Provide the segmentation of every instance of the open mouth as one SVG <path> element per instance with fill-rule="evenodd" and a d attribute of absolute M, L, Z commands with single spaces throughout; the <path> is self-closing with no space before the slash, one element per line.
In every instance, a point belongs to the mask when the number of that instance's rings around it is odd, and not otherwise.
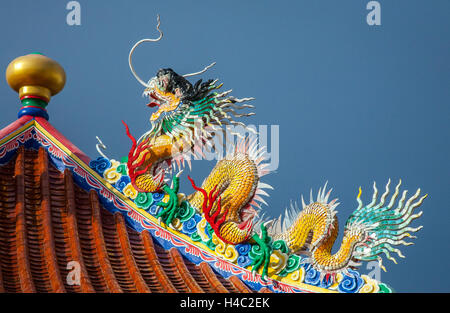
<path fill-rule="evenodd" d="M 147 105 L 147 106 L 152 108 L 155 107 L 160 107 L 162 103 L 160 102 L 164 101 L 156 95 L 155 92 L 152 92 L 147 95 L 149 96 L 151 100 Z"/>
<path fill-rule="evenodd" d="M 174 94 L 170 92 L 161 91 L 158 87 L 155 86 L 147 88 L 144 92 L 144 95 L 149 97 L 150 102 L 146 105 L 151 108 L 156 107 L 165 111 L 171 111 L 177 108 L 180 101 L 179 97 Z"/>

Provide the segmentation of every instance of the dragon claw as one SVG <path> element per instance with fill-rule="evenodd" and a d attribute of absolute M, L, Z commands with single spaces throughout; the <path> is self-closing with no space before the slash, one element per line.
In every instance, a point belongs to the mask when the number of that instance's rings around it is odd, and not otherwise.
<path fill-rule="evenodd" d="M 179 181 L 179 176 L 174 176 L 172 183 L 172 187 L 165 185 L 161 188 L 165 193 L 169 195 L 169 199 L 167 203 L 161 201 L 156 204 L 164 209 L 155 216 L 161 220 L 164 224 L 169 225 L 173 222 L 180 208 L 178 199 Z"/>
<path fill-rule="evenodd" d="M 257 272 L 261 266 L 263 266 L 262 275 L 263 281 L 268 275 L 268 268 L 270 261 L 270 257 L 272 253 L 273 249 L 271 245 L 271 239 L 267 232 L 267 228 L 265 224 L 261 224 L 261 233 L 258 237 L 257 233 L 253 235 L 252 238 L 257 244 L 260 248 L 261 254 L 255 258 L 252 262 L 252 272 Z"/>

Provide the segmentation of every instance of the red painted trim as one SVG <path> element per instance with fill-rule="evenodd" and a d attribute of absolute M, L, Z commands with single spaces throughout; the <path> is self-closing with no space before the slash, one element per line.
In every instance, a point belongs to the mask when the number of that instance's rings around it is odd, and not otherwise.
<path fill-rule="evenodd" d="M 40 109 L 46 112 L 47 112 L 47 110 L 41 107 L 37 106 L 30 106 L 26 105 L 28 106 L 22 106 L 21 109 L 28 108 L 35 108 Z"/>
<path fill-rule="evenodd" d="M 39 99 L 47 103 L 48 105 L 48 103 L 47 99 L 42 97 L 30 95 L 26 96 L 24 96 L 19 99 L 21 100 L 29 98 Z"/>
<path fill-rule="evenodd" d="M 34 117 L 30 116 L 22 116 L 22 117 L 18 119 L 14 122 L 10 124 L 4 128 L 0 130 L 0 140 L 12 133 L 30 121 Z"/>
<path fill-rule="evenodd" d="M 49 123 L 48 121 L 41 117 L 35 117 L 35 120 L 47 131 L 60 142 L 66 147 L 75 155 L 86 164 L 89 165 L 90 159 L 86 154 L 85 154 L 77 147 L 72 143 Z"/>
<path fill-rule="evenodd" d="M 35 117 L 34 119 L 46 130 L 66 147 L 75 155 L 82 160 L 85 164 L 89 165 L 90 158 L 77 147 L 72 143 L 50 124 L 48 121 L 41 117 Z M 0 140 L 9 135 L 33 119 L 33 116 L 25 115 L 18 119 L 14 122 L 4 128 L 0 130 Z"/>

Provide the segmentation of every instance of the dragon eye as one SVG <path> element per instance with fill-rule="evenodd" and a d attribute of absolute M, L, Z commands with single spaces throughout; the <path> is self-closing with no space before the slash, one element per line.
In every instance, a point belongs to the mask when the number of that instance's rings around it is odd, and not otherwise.
<path fill-rule="evenodd" d="M 160 80 L 159 84 L 160 88 L 162 91 L 166 91 L 167 87 L 167 81 L 163 79 L 161 80 Z"/>

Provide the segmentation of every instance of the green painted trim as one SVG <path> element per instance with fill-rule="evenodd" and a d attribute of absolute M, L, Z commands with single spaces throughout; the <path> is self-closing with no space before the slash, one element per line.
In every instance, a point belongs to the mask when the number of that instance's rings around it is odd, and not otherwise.
<path fill-rule="evenodd" d="M 35 107 L 39 107 L 43 109 L 45 109 L 48 104 L 48 103 L 41 99 L 35 98 L 25 98 L 21 100 L 21 103 L 23 107 L 33 106 Z"/>

